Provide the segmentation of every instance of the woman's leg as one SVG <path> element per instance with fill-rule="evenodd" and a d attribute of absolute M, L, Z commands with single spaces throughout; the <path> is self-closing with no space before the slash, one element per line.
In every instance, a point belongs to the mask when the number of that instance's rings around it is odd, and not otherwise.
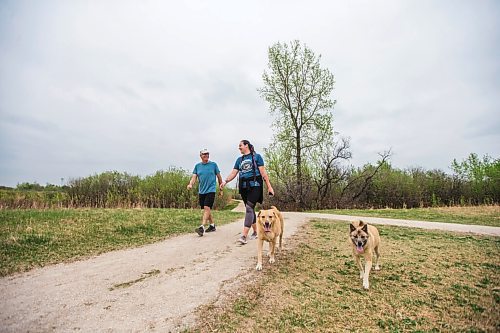
<path fill-rule="evenodd" d="M 256 218 L 254 208 L 255 210 L 255 203 L 248 201 L 247 201 L 245 205 L 246 212 L 245 213 L 244 227 L 243 232 L 243 236 L 247 237 L 249 230 L 252 226 L 254 224 L 255 218 Z"/>

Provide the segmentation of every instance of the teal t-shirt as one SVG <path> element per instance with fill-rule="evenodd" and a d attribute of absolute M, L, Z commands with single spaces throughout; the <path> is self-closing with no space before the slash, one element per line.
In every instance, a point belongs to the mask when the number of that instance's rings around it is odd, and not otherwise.
<path fill-rule="evenodd" d="M 258 167 L 264 166 L 264 161 L 261 155 L 257 153 L 254 154 L 255 168 L 254 168 L 251 154 L 245 155 L 238 157 L 233 167 L 235 169 L 239 171 L 240 179 L 245 180 L 252 179 L 254 176 L 254 169 L 256 178 L 261 175 Z M 250 181 L 250 187 L 260 186 L 259 181 Z"/>
<path fill-rule="evenodd" d="M 216 191 L 216 175 L 220 173 L 220 170 L 215 162 L 210 161 L 205 164 L 201 162 L 195 165 L 193 172 L 193 174 L 197 174 L 199 182 L 199 194 L 204 194 L 213 192 L 214 194 Z"/>

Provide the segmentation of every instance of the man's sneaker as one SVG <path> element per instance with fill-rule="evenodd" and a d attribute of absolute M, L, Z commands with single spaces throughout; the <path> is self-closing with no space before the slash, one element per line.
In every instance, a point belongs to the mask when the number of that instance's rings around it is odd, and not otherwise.
<path fill-rule="evenodd" d="M 216 229 L 215 225 L 209 225 L 209 227 L 204 231 L 207 232 L 211 232 L 216 231 Z"/>
<path fill-rule="evenodd" d="M 254 231 L 250 237 L 250 240 L 253 240 L 257 239 L 257 232 Z"/>
<path fill-rule="evenodd" d="M 247 244 L 247 241 L 246 236 L 242 235 L 238 240 L 242 245 Z"/>
<path fill-rule="evenodd" d="M 204 227 L 202 226 L 201 226 L 197 228 L 196 227 L 195 232 L 197 232 L 199 236 L 203 236 L 205 231 Z"/>

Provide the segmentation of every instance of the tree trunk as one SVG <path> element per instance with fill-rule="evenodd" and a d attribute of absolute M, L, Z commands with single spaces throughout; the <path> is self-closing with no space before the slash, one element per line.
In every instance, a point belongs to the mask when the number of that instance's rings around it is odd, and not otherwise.
<path fill-rule="evenodd" d="M 297 202 L 300 209 L 304 208 L 303 207 L 303 190 L 302 173 L 301 162 L 302 164 L 301 147 L 301 140 L 300 133 L 301 132 L 297 131 L 296 140 L 296 165 L 297 187 L 297 197 L 298 201 Z"/>

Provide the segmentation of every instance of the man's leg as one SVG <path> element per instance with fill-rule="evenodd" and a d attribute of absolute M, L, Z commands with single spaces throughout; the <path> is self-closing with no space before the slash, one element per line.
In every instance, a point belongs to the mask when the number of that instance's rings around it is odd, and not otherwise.
<path fill-rule="evenodd" d="M 199 203 L 202 210 L 201 225 L 197 228 L 195 230 L 196 234 L 197 232 L 199 236 L 203 236 L 205 231 L 206 218 L 205 207 L 206 194 L 199 194 Z"/>
<path fill-rule="evenodd" d="M 205 226 L 207 223 L 207 221 L 211 222 L 211 211 L 210 207 L 206 206 L 203 207 L 202 221 L 202 225 Z"/>
<path fill-rule="evenodd" d="M 204 212 L 205 222 L 209 222 L 210 224 L 206 230 L 206 232 L 211 232 L 216 231 L 215 225 L 211 212 L 215 199 L 215 192 L 211 193 L 208 193 L 205 200 Z"/>

